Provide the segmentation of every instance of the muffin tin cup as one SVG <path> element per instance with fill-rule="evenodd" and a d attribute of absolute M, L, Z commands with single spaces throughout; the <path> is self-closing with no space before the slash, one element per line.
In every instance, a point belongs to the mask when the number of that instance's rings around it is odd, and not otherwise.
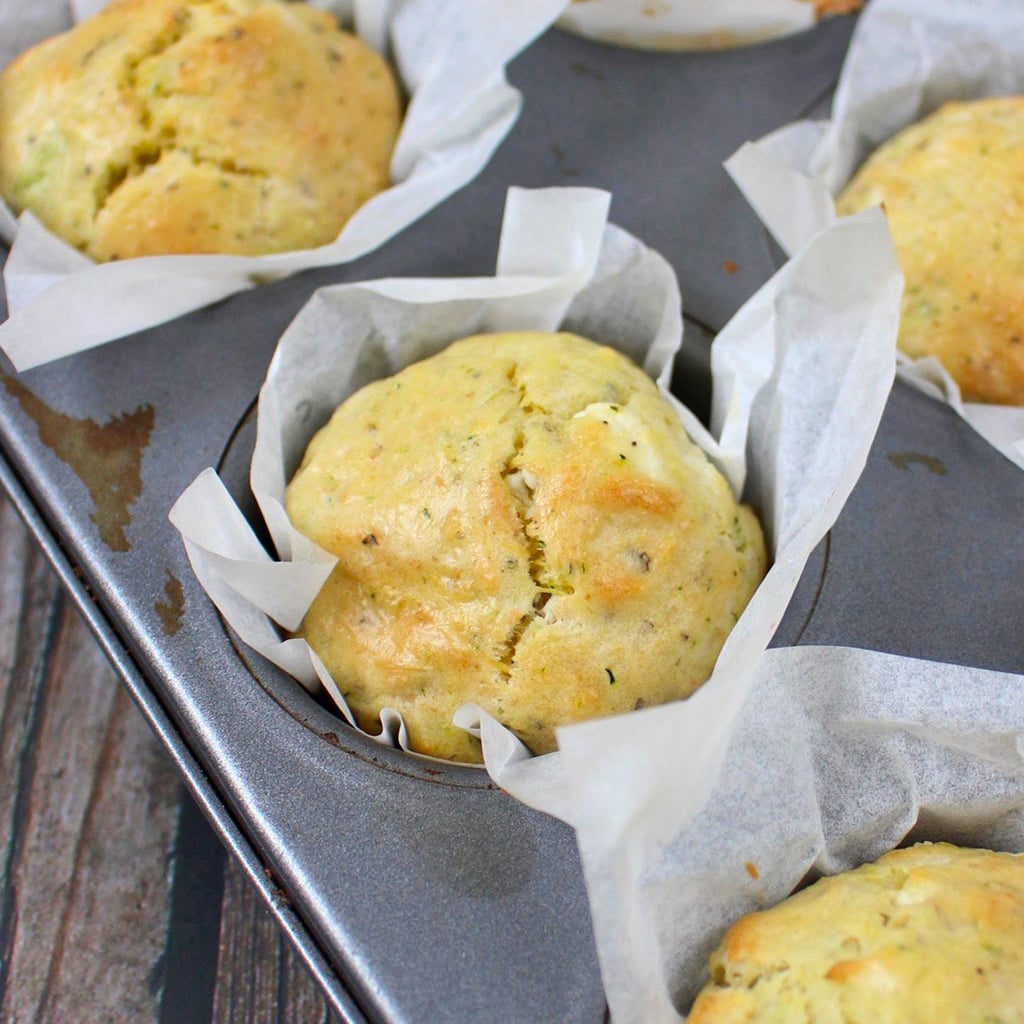
<path fill-rule="evenodd" d="M 16 221 L 7 206 L 0 217 L 0 236 L 13 243 L 3 274 L 10 316 L 0 327 L 0 346 L 18 371 L 30 368 L 170 320 L 243 290 L 311 268 L 347 263 L 378 248 L 477 176 L 518 118 L 521 94 L 507 83 L 504 66 L 553 22 L 565 0 L 533 0 L 510 7 L 495 0 L 439 4 L 431 0 L 369 0 L 359 5 L 357 23 L 373 37 L 384 22 L 389 29 L 395 67 L 409 100 L 391 163 L 392 186 L 369 200 L 352 216 L 334 242 L 319 248 L 260 256 L 156 256 L 96 264 L 55 236 L 27 211 Z M 62 28 L 64 3 L 22 5 L 5 13 L 8 37 L 26 41 Z M 499 18 L 503 31 L 493 32 Z"/>
<path fill-rule="evenodd" d="M 993 0 L 966 5 L 949 0 L 938 3 L 921 0 L 873 0 L 859 21 L 845 61 L 829 120 L 794 122 L 740 148 L 724 165 L 737 185 L 784 250 L 792 252 L 837 217 L 833 200 L 871 151 L 906 126 L 921 119 L 948 101 L 1024 92 L 1024 9 Z M 913 360 L 899 353 L 900 377 L 931 396 L 948 403 L 1004 456 L 1024 468 L 1024 409 L 963 401 L 957 385 L 934 358 Z"/>
<path fill-rule="evenodd" d="M 682 336 L 681 304 L 675 275 L 666 262 L 627 233 L 607 224 L 609 194 L 592 189 L 511 190 L 499 245 L 497 274 L 493 278 L 379 281 L 319 289 L 282 336 L 261 389 L 249 482 L 280 560 L 268 555 L 212 468 L 199 475 L 171 510 L 171 521 L 182 534 L 194 570 L 230 626 L 250 646 L 314 691 L 322 687 L 352 726 L 356 723 L 335 683 L 304 640 L 281 638 L 280 629 L 296 629 L 336 561 L 295 530 L 284 512 L 285 484 L 298 466 L 309 440 L 348 395 L 370 381 L 439 351 L 457 338 L 488 331 L 572 329 L 619 348 L 658 380 L 665 394 Z M 405 748 L 405 731 L 399 715 L 385 710 L 376 739 Z"/>

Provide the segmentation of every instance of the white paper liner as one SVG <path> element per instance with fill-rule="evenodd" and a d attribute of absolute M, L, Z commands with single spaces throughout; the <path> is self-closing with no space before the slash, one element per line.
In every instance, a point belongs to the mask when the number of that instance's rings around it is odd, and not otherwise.
<path fill-rule="evenodd" d="M 196 574 L 225 618 L 245 642 L 311 688 L 323 684 L 349 720 L 353 721 L 336 686 L 303 640 L 282 640 L 276 624 L 294 630 L 336 561 L 293 529 L 283 509 L 284 488 L 312 435 L 344 398 L 362 385 L 442 349 L 454 339 L 478 332 L 517 329 L 556 330 L 564 321 L 579 332 L 616 345 L 666 386 L 682 335 L 681 302 L 675 277 L 667 263 L 623 231 L 606 223 L 609 194 L 591 189 L 554 189 L 529 192 L 513 189 L 509 194 L 494 278 L 435 280 L 387 280 L 319 289 L 282 337 L 261 391 L 251 485 L 282 561 L 275 561 L 266 553 L 212 469 L 202 473 L 177 502 L 169 515 L 181 534 Z M 404 744 L 403 737 L 386 723 L 381 742 Z"/>
<path fill-rule="evenodd" d="M 726 163 L 726 169 L 782 248 L 789 254 L 837 218 L 833 199 L 872 150 L 900 129 L 922 118 L 949 100 L 1024 93 L 1024 5 L 1011 0 L 872 0 L 860 18 L 842 70 L 829 121 L 797 121 L 739 149 Z M 958 387 L 945 373 L 937 375 L 932 361 L 916 362 L 900 354 L 900 376 L 950 403 L 990 444 L 1024 469 L 1024 419 L 1020 409 L 962 401 Z"/>
<path fill-rule="evenodd" d="M 499 0 L 359 0 L 354 4 L 322 2 L 320 6 L 354 10 L 358 30 L 369 42 L 380 45 L 384 26 L 389 29 L 392 52 L 410 100 L 392 161 L 393 186 L 365 203 L 343 228 L 336 241 L 318 248 L 260 257 L 212 256 L 155 256 L 96 265 L 46 230 L 29 214 L 22 214 L 19 229 L 10 210 L 0 204 L 0 236 L 15 240 L 3 274 L 10 316 L 0 327 L 0 347 L 20 371 L 162 323 L 247 288 L 310 268 L 348 262 L 374 250 L 474 178 L 483 168 L 518 116 L 522 96 L 505 80 L 504 65 L 554 21 L 565 0 L 518 0 L 512 6 Z M 0 64 L 39 38 L 68 27 L 67 4 L 59 0 L 43 0 L 29 4 L 8 4 L 0 8 Z M 101 6 L 93 0 L 80 0 L 81 15 Z"/>
<path fill-rule="evenodd" d="M 704 979 L 706 959 L 726 928 L 742 914 L 777 903 L 794 888 L 810 867 L 832 873 L 869 861 L 899 843 L 916 824 L 915 838 L 941 839 L 995 849 L 1024 850 L 1024 679 L 1017 675 L 975 670 L 847 648 L 802 647 L 767 651 L 735 709 L 709 683 L 686 703 L 637 713 L 610 734 L 612 722 L 596 722 L 559 731 L 562 765 L 584 866 L 605 986 L 615 1024 L 678 1024 Z M 733 726 L 711 757 L 693 743 L 724 714 L 734 714 Z M 646 778 L 639 794 L 629 787 L 646 762 L 661 766 L 660 778 Z"/>
<path fill-rule="evenodd" d="M 584 36 L 609 43 L 645 49 L 671 50 L 715 49 L 751 43 L 806 30 L 816 22 L 812 0 L 579 0 L 569 3 L 559 22 L 560 27 Z"/>

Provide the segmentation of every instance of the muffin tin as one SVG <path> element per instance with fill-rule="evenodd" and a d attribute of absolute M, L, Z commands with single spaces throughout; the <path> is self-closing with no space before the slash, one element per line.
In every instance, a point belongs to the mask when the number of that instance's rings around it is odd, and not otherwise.
<path fill-rule="evenodd" d="M 663 254 L 678 272 L 688 322 L 673 389 L 700 414 L 708 410 L 708 340 L 777 266 L 780 256 L 719 165 L 740 143 L 822 107 L 834 84 L 855 20 L 846 16 L 789 39 L 717 54 L 657 54 L 605 47 L 552 29 L 509 66 L 509 79 L 525 94 L 521 119 L 480 178 L 378 251 L 346 267 L 315 270 L 244 294 L 147 332 L 21 375 L 6 370 L 0 396 L 1 478 L 221 835 L 247 870 L 345 1022 L 601 1022 L 607 1014 L 572 830 L 501 793 L 475 768 L 427 764 L 359 736 L 280 671 L 239 647 L 194 579 L 166 512 L 198 471 L 213 464 L 244 506 L 257 392 L 278 337 L 315 288 L 328 283 L 393 276 L 490 274 L 507 185 L 594 185 L 613 193 L 611 219 Z M 1016 615 L 1024 551 L 1015 538 L 1024 495 L 1024 477 L 943 406 L 897 384 L 863 477 L 830 536 L 810 561 L 774 643 L 847 644 L 997 669 L 1024 672 L 1024 644 Z"/>

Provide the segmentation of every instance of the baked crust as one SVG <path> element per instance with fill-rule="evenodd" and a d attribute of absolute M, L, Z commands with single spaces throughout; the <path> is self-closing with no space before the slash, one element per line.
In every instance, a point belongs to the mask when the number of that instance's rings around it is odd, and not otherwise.
<path fill-rule="evenodd" d="M 819 18 L 823 17 L 853 13 L 863 8 L 863 0 L 813 0 L 816 12 Z"/>
<path fill-rule="evenodd" d="M 841 215 L 883 202 L 905 278 L 899 345 L 911 357 L 935 355 L 958 384 L 966 400 L 1024 405 L 1024 239 L 1019 228 L 1024 221 L 1024 97 L 1012 96 L 946 104 L 930 116 L 900 132 L 871 155 L 836 203 Z"/>
<path fill-rule="evenodd" d="M 479 742 L 452 724 L 453 712 L 473 700 L 519 735 L 536 754 L 555 748 L 554 726 L 685 697 L 709 676 L 721 646 L 763 574 L 766 559 L 760 528 L 751 510 L 736 503 L 724 479 L 683 432 L 677 416 L 650 379 L 620 353 L 569 334 L 515 333 L 471 337 L 351 396 L 312 441 L 287 493 L 286 508 L 295 527 L 340 558 L 338 565 L 307 613 L 301 632 L 325 663 L 364 729 L 374 730 L 382 707 L 396 708 L 405 718 L 413 750 L 453 760 L 480 761 Z"/>
<path fill-rule="evenodd" d="M 875 863 L 823 879 L 770 910 L 745 916 L 731 928 L 709 961 L 711 980 L 693 1005 L 688 1024 L 785 1024 L 833 1021 L 854 1024 L 933 1024 L 937 1021 L 1001 1021 L 1008 1024 L 1024 1018 L 1024 856 L 956 847 L 948 844 L 923 844 L 886 854 Z"/>
<path fill-rule="evenodd" d="M 401 117 L 397 84 L 385 61 L 357 38 L 339 29 L 333 16 L 304 4 L 267 0 L 114 0 L 99 14 L 25 52 L 0 75 L 0 191 L 15 210 L 30 209 L 55 233 L 99 261 L 162 253 L 226 253 L 252 255 L 313 247 L 333 241 L 356 208 L 389 184 L 389 164 Z"/>

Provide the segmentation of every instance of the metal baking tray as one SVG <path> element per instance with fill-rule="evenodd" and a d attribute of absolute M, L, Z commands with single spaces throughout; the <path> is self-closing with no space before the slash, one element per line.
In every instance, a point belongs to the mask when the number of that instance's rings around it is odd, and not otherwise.
<path fill-rule="evenodd" d="M 778 254 L 720 166 L 739 144 L 824 105 L 834 85 L 855 20 L 845 16 L 788 39 L 721 53 L 647 53 L 603 46 L 552 29 L 523 53 L 508 71 L 526 99 L 520 120 L 480 178 L 375 253 L 346 267 L 321 269 L 254 290 L 136 336 L 17 376 L 5 367 L 0 395 L 0 478 L 224 841 L 240 861 L 316 977 L 340 1019 L 353 1024 L 603 1022 L 607 1014 L 572 830 L 501 793 L 478 769 L 428 764 L 359 736 L 287 676 L 238 646 L 193 578 L 166 511 L 199 470 L 214 464 L 244 505 L 256 394 L 279 335 L 317 286 L 390 276 L 491 274 L 507 186 L 592 185 L 613 192 L 612 219 L 664 254 L 677 269 L 684 296 L 689 344 L 676 370 L 674 390 L 700 414 L 709 406 L 709 339 L 778 266 Z M 808 566 L 774 643 L 847 644 L 1003 670 L 1024 672 L 1024 638 L 1017 613 L 1024 547 L 1014 542 L 1024 504 L 1024 476 L 976 436 L 949 409 L 897 384 L 862 479 L 837 523 Z"/>

